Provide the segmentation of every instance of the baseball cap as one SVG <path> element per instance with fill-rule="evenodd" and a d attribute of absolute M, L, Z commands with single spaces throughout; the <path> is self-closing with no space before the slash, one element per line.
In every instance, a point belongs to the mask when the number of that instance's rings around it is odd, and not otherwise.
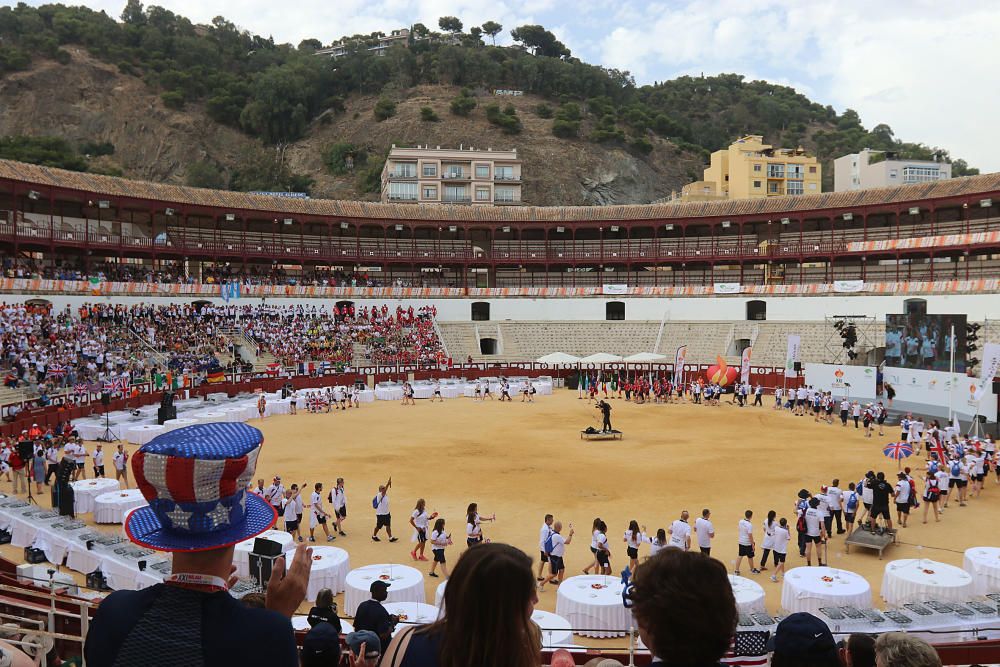
<path fill-rule="evenodd" d="M 368 630 L 362 630 L 350 633 L 345 637 L 345 641 L 352 653 L 356 656 L 358 655 L 362 644 L 365 644 L 365 658 L 377 658 L 380 654 L 380 649 L 381 645 L 379 637 L 373 632 Z"/>
<path fill-rule="evenodd" d="M 373 593 L 377 590 L 385 590 L 392 585 L 382 580 L 375 580 L 370 586 L 370 592 Z"/>
<path fill-rule="evenodd" d="M 336 664 L 340 657 L 340 637 L 338 632 L 330 623 L 320 622 L 310 629 L 302 640 L 302 654 L 303 664 L 310 664 L 315 660 L 315 664 Z"/>
<path fill-rule="evenodd" d="M 835 656 L 837 652 L 836 644 L 829 628 L 824 622 L 812 614 L 800 612 L 792 614 L 781 621 L 778 625 L 775 633 L 768 642 L 767 649 L 788 658 L 807 659 L 819 658 L 831 654 Z"/>

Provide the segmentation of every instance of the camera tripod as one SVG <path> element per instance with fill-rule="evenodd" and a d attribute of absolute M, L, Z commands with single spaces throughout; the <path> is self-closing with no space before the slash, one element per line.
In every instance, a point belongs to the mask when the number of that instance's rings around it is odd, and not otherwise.
<path fill-rule="evenodd" d="M 118 441 L 118 437 L 110 427 L 109 414 L 106 410 L 105 415 L 105 429 L 101 436 L 96 439 L 97 441 L 102 442 L 110 443 Z"/>

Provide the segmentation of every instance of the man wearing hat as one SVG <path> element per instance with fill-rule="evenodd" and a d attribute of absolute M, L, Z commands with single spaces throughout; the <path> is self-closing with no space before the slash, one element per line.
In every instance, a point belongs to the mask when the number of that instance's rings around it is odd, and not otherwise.
<path fill-rule="evenodd" d="M 214 423 L 190 426 L 161 435 L 142 447 L 131 459 L 137 485 L 150 505 L 131 512 L 124 526 L 128 537 L 141 547 L 173 553 L 172 574 L 162 583 L 140 591 L 114 591 L 101 604 L 91 624 L 84 649 L 86 663 L 93 667 L 117 665 L 149 665 L 185 667 L 231 664 L 263 664 L 269 667 L 298 665 L 298 658 L 290 618 L 304 599 L 312 563 L 311 550 L 301 543 L 286 573 L 284 556 L 277 559 L 266 593 L 265 609 L 251 609 L 227 593 L 233 568 L 234 545 L 269 530 L 277 520 L 273 508 L 261 497 L 247 493 L 263 440 L 259 430 L 242 423 Z"/>
<path fill-rule="evenodd" d="M 380 640 L 380 651 L 382 654 L 392 638 L 392 632 L 399 620 L 397 616 L 390 614 L 381 603 L 387 599 L 389 583 L 381 580 L 376 580 L 370 586 L 371 599 L 360 604 L 355 614 L 354 625 L 355 631 L 367 630 L 376 634 Z"/>
<path fill-rule="evenodd" d="M 771 667 L 785 667 L 793 665 L 809 665 L 813 667 L 840 667 L 839 653 L 831 631 L 826 624 L 816 617 L 808 613 L 801 612 L 790 615 L 779 623 L 773 636 L 768 642 L 767 649 L 773 652 L 771 659 Z"/>
<path fill-rule="evenodd" d="M 301 667 L 334 667 L 339 664 L 341 654 L 340 647 L 340 634 L 330 623 L 320 622 L 311 628 L 305 636 L 302 643 L 301 660 Z"/>

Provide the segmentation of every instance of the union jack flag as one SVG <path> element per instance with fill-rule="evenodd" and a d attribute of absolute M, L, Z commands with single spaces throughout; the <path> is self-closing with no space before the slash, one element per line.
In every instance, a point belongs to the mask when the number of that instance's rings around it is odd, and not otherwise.
<path fill-rule="evenodd" d="M 66 375 L 67 371 L 66 367 L 54 364 L 48 367 L 48 374 L 54 376 L 61 376 Z"/>
<path fill-rule="evenodd" d="M 720 661 L 724 665 L 731 665 L 735 667 L 761 667 L 768 663 L 768 652 L 766 646 L 770 635 L 769 631 L 751 631 L 736 633 L 727 652 Z"/>
<path fill-rule="evenodd" d="M 74 392 L 77 394 L 87 394 L 90 390 L 90 386 L 85 383 L 81 383 L 74 386 Z"/>

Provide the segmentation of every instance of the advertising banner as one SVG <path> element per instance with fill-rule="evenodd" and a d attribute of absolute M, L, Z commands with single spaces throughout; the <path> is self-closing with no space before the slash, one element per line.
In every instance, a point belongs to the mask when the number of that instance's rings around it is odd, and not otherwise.
<path fill-rule="evenodd" d="M 868 366 L 854 366 L 834 364 L 828 364 L 804 363 L 805 383 L 819 390 L 832 392 L 836 396 L 848 396 L 852 399 L 859 399 L 874 400 L 877 395 L 877 368 Z"/>
<path fill-rule="evenodd" d="M 714 283 L 714 292 L 717 294 L 737 294 L 741 292 L 741 283 Z"/>
<path fill-rule="evenodd" d="M 785 377 L 796 377 L 797 375 L 794 369 L 794 363 L 800 360 L 800 355 L 801 339 L 800 335 L 794 334 L 789 334 L 787 338 L 787 346 L 785 368 Z"/>
<path fill-rule="evenodd" d="M 751 367 L 750 360 L 751 362 L 752 347 L 748 347 L 743 350 L 741 361 L 741 372 L 740 370 L 741 383 L 745 383 L 749 382 Z"/>

